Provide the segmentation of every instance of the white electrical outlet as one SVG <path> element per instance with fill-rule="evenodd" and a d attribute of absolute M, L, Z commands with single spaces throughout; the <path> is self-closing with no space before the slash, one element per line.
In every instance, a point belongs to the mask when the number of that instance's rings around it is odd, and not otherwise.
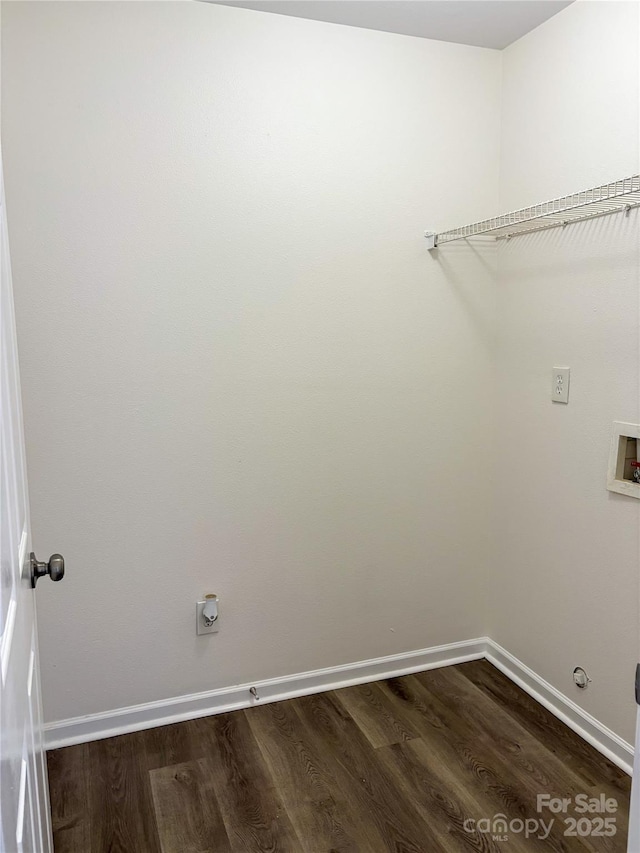
<path fill-rule="evenodd" d="M 217 633 L 220 629 L 219 601 L 217 596 L 210 595 L 204 600 L 196 602 L 196 631 L 198 635 Z M 207 605 L 211 616 L 215 614 L 214 622 L 206 618 L 205 609 Z M 211 611 L 212 605 L 214 609 Z"/>
<path fill-rule="evenodd" d="M 570 367 L 554 367 L 552 373 L 552 401 L 560 403 L 568 403 L 569 399 Z"/>

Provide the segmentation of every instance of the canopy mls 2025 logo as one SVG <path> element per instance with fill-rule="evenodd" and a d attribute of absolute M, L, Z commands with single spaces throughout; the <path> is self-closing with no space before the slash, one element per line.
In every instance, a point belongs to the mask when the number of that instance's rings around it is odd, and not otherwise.
<path fill-rule="evenodd" d="M 510 835 L 522 835 L 526 838 L 548 839 L 557 821 L 561 822 L 561 833 L 567 837 L 613 837 L 617 830 L 615 814 L 618 808 L 617 800 L 602 793 L 598 796 L 590 796 L 586 794 L 578 794 L 574 797 L 557 798 L 543 792 L 537 796 L 536 810 L 540 816 L 545 811 L 554 816 L 509 819 L 507 815 L 501 813 L 479 819 L 467 818 L 463 825 L 464 831 L 470 834 L 490 835 L 493 841 L 507 841 Z"/>

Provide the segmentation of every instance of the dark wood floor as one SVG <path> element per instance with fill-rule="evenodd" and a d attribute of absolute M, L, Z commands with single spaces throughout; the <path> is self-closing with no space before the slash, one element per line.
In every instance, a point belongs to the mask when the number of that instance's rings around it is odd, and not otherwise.
<path fill-rule="evenodd" d="M 601 851 L 625 853 L 630 779 L 484 660 L 385 681 L 263 706 L 53 751 L 48 755 L 56 853 L 252 853 L 258 851 L 293 853 L 336 853 L 343 850 L 364 853 L 457 853 L 461 851 Z M 578 794 L 614 798 L 619 806 L 614 814 L 616 835 L 595 837 L 593 831 L 609 832 L 594 813 L 576 814 L 574 799 Z M 501 815 L 515 822 L 504 835 L 474 831 L 475 821 Z M 538 793 L 571 800 L 567 813 L 558 815 L 536 809 Z M 589 835 L 565 835 L 567 817 L 587 818 L 576 830 Z M 529 825 L 529 839 L 520 823 L 542 818 L 545 827 Z M 556 817 L 551 833 L 543 839 L 549 820 Z"/>

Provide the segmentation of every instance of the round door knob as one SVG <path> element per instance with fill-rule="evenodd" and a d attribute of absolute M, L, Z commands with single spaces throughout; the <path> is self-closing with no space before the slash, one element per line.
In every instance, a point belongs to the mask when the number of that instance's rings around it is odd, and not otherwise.
<path fill-rule="evenodd" d="M 34 553 L 31 551 L 30 558 L 31 580 L 31 586 L 35 589 L 38 578 L 48 575 L 54 581 L 60 581 L 64 577 L 65 565 L 63 556 L 59 554 L 52 554 L 48 562 L 44 562 L 38 561 Z"/>
<path fill-rule="evenodd" d="M 48 564 L 48 572 L 52 581 L 56 582 L 63 579 L 65 570 L 65 565 L 63 556 L 59 554 L 53 554 L 50 558 Z"/>

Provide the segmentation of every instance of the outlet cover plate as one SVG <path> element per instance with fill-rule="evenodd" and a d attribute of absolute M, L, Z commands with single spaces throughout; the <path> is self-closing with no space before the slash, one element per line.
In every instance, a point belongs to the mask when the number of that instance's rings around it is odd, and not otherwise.
<path fill-rule="evenodd" d="M 566 367 L 554 367 L 552 373 L 552 381 L 551 398 L 553 402 L 568 404 L 569 398 L 570 368 Z"/>
<path fill-rule="evenodd" d="M 220 614 L 211 627 L 206 626 L 202 615 L 206 601 L 198 601 L 196 604 L 196 631 L 197 635 L 212 634 L 219 632 L 220 628 Z"/>

